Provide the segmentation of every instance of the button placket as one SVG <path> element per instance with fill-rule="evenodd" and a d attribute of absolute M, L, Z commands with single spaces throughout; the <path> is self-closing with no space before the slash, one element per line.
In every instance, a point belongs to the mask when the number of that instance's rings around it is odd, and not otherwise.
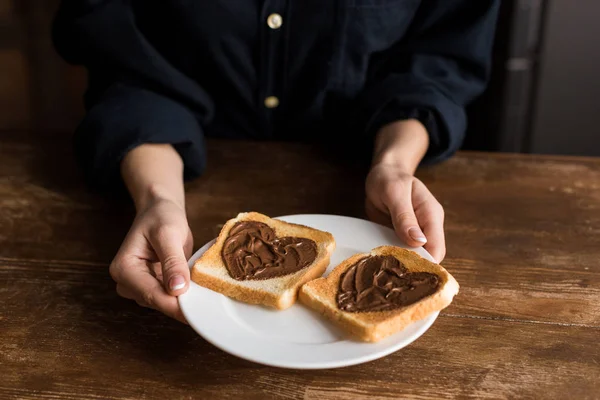
<path fill-rule="evenodd" d="M 278 13 L 272 13 L 268 15 L 266 20 L 267 26 L 272 30 L 276 30 L 280 29 L 283 24 L 283 17 Z M 277 108 L 279 104 L 279 98 L 273 95 L 267 96 L 264 101 L 265 108 L 272 109 Z"/>
<path fill-rule="evenodd" d="M 273 111 L 281 106 L 281 93 L 284 70 L 283 62 L 285 43 L 285 35 L 282 28 L 285 23 L 284 18 L 287 7 L 287 0 L 265 0 L 261 15 L 262 44 L 260 73 L 259 90 L 259 100 L 264 111 L 261 118 L 263 122 L 263 131 L 272 137 L 274 131 L 273 123 L 276 115 Z"/>

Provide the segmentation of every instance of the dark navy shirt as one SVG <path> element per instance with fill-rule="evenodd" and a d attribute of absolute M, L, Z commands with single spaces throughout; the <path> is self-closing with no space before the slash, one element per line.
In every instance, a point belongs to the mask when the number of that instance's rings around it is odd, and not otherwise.
<path fill-rule="evenodd" d="M 200 174 L 205 166 L 204 136 L 286 140 L 329 140 L 360 143 L 371 138 L 385 123 L 415 117 L 424 123 L 430 136 L 429 162 L 444 159 L 459 148 L 466 128 L 465 105 L 484 90 L 489 74 L 494 29 L 500 0 L 64 0 L 55 20 L 53 35 L 58 52 L 69 62 L 84 65 L 89 71 L 89 86 L 85 98 L 87 114 L 75 133 L 76 153 L 89 179 L 102 185 L 118 179 L 118 164 L 127 151 L 142 143 L 172 143 L 183 158 L 188 178 Z"/>

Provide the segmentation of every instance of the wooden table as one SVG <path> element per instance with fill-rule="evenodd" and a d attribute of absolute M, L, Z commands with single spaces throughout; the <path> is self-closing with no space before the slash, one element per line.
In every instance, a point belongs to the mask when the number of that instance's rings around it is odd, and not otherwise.
<path fill-rule="evenodd" d="M 106 268 L 130 224 L 133 209 L 125 202 L 107 200 L 85 191 L 72 159 L 69 140 L 52 136 L 5 132 L 0 136 L 0 398 L 37 399 L 131 399 L 148 398 L 247 399 L 341 399 L 414 397 L 419 398 L 530 398 L 585 399 L 600 398 L 600 159 L 464 153 L 441 165 L 419 171 L 419 176 L 446 207 L 448 251 L 444 264 L 461 283 L 461 293 L 424 336 L 406 348 L 383 359 L 358 366 L 313 372 L 277 369 L 243 361 L 208 344 L 190 328 L 118 297 Z M 241 210 L 257 210 L 267 214 L 324 213 L 363 216 L 363 172 L 333 160 L 318 150 L 302 144 L 209 142 L 209 169 L 205 176 L 187 186 L 189 218 L 197 247 L 215 236 L 221 223 Z M 269 168 L 272 162 L 280 166 L 276 171 Z"/>

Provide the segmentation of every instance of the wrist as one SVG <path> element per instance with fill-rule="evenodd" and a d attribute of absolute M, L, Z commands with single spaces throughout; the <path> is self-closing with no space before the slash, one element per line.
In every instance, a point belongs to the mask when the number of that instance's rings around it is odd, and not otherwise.
<path fill-rule="evenodd" d="M 384 165 L 393 166 L 404 170 L 408 173 L 413 174 L 426 153 L 429 145 L 429 137 L 425 127 L 420 121 L 414 119 L 398 121 L 386 125 L 379 130 L 376 136 L 372 165 Z"/>
<path fill-rule="evenodd" d="M 185 199 L 183 181 L 183 162 L 178 154 L 172 146 L 167 144 L 143 144 L 130 151 L 123 160 L 121 166 L 121 173 L 126 186 L 130 193 L 138 213 L 163 200 L 171 201 L 184 210 L 185 206 Z"/>
<path fill-rule="evenodd" d="M 175 204 L 185 212 L 185 198 L 183 195 L 179 196 L 174 194 L 170 186 L 154 182 L 149 184 L 133 197 L 132 195 L 136 210 L 138 214 L 151 207 L 161 202 L 167 201 Z"/>

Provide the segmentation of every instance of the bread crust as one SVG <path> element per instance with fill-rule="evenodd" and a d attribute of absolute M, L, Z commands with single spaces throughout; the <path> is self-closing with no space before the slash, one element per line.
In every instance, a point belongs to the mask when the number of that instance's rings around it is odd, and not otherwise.
<path fill-rule="evenodd" d="M 216 241 L 194 264 L 191 274 L 191 279 L 200 285 L 240 301 L 252 304 L 259 304 L 281 310 L 288 308 L 296 301 L 299 288 L 307 282 L 321 276 L 329 265 L 330 257 L 335 247 L 335 240 L 330 233 L 305 226 L 272 219 L 265 215 L 255 212 L 241 213 L 236 217 L 230 220 L 224 225 Z M 312 264 L 292 274 L 265 280 L 249 280 L 239 281 L 232 278 L 223 262 L 221 254 L 224 242 L 228 238 L 230 229 L 240 221 L 251 221 L 262 222 L 270 226 L 275 232 L 278 237 L 290 236 L 312 239 L 317 245 L 317 256 Z"/>
<path fill-rule="evenodd" d="M 335 323 L 355 337 L 363 341 L 375 342 L 401 330 L 413 322 L 420 320 L 432 313 L 443 309 L 451 303 L 454 296 L 458 293 L 459 285 L 452 275 L 441 266 L 423 258 L 413 251 L 392 246 L 381 246 L 368 253 L 357 254 L 347 259 L 340 264 L 325 278 L 318 278 L 302 286 L 299 296 L 300 301 Z M 352 313 L 340 310 L 337 306 L 336 296 L 338 290 L 340 277 L 346 270 L 361 259 L 370 255 L 390 255 L 400 260 L 410 272 L 432 272 L 440 277 L 440 285 L 436 292 L 411 305 L 396 310 Z"/>

